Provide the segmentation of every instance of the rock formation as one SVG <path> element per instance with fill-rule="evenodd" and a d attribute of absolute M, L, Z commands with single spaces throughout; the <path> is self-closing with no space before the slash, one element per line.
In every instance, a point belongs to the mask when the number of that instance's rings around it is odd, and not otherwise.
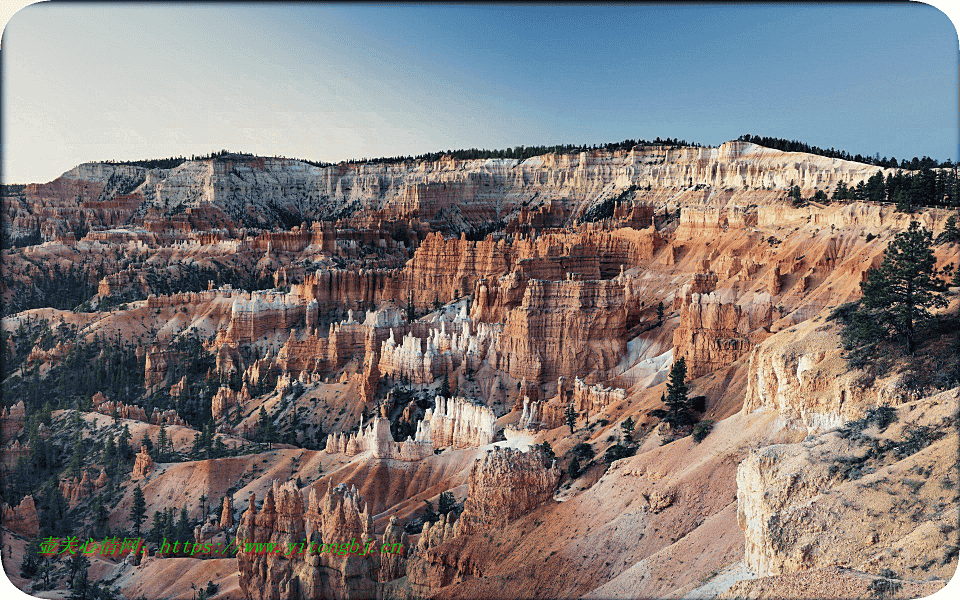
<path fill-rule="evenodd" d="M 957 542 L 957 530 L 948 524 L 954 520 L 951 512 L 942 510 L 954 495 L 939 484 L 949 469 L 947 456 L 955 457 L 958 440 L 956 430 L 952 428 L 960 394 L 956 388 L 897 410 L 894 422 L 887 424 L 877 419 L 865 421 L 847 433 L 832 431 L 796 444 L 771 445 L 752 452 L 739 466 L 737 477 L 738 519 L 745 536 L 745 562 L 760 578 L 841 564 L 878 575 L 883 567 L 919 580 L 929 574 L 949 577 L 954 567 L 945 568 L 941 548 Z"/>
<path fill-rule="evenodd" d="M 141 445 L 140 452 L 136 455 L 131 477 L 133 479 L 138 479 L 147 477 L 154 468 L 154 463 L 145 445 Z"/>
<path fill-rule="evenodd" d="M 496 447 L 475 462 L 469 476 L 469 488 L 463 514 L 457 522 L 455 530 L 457 535 L 467 535 L 490 529 L 503 527 L 511 521 L 550 500 L 560 479 L 561 470 L 555 463 L 549 466 L 544 465 L 542 456 L 538 451 L 524 452 Z"/>
<path fill-rule="evenodd" d="M 39 530 L 39 522 L 37 510 L 32 495 L 28 495 L 23 497 L 17 507 L 12 508 L 5 502 L 0 510 L 2 513 L 2 520 L 3 526 L 21 535 L 31 538 L 37 535 Z"/>
<path fill-rule="evenodd" d="M 427 410 L 424 421 L 429 424 L 429 439 L 434 447 L 441 448 L 447 447 L 462 448 L 483 446 L 492 442 L 496 433 L 496 416 L 490 408 L 459 397 L 446 399 L 438 395 L 435 399 L 435 407 Z M 423 438 L 418 432 L 418 440 Z"/>
<path fill-rule="evenodd" d="M 264 499 L 262 508 L 258 512 L 254 505 L 255 498 L 251 494 L 250 505 L 241 518 L 236 538 L 240 551 L 236 557 L 244 596 L 260 600 L 271 599 L 291 600 L 297 598 L 375 599 L 379 567 L 379 553 L 362 556 L 355 554 L 338 555 L 330 552 L 322 552 L 321 544 L 334 544 L 358 542 L 361 547 L 373 534 L 369 511 L 361 508 L 362 500 L 355 489 L 329 486 L 323 500 L 312 488 L 306 510 L 300 491 L 288 483 L 281 486 L 276 480 Z M 284 549 L 303 544 L 316 544 L 316 553 L 294 552 L 289 555 L 270 553 L 257 553 L 252 544 L 272 543 Z"/>
<path fill-rule="evenodd" d="M 673 339 L 675 360 L 683 356 L 687 366 L 688 378 L 695 378 L 731 363 L 750 351 L 756 338 L 752 333 L 770 326 L 772 322 L 772 306 L 769 294 L 763 293 L 734 302 L 723 295 L 703 288 L 712 287 L 708 280 L 697 279 L 681 294 L 680 311 L 680 323 L 674 332 Z M 703 292 L 692 291 L 701 288 Z"/>
<path fill-rule="evenodd" d="M 600 384 L 589 386 L 578 377 L 574 379 L 573 396 L 574 409 L 580 414 L 595 415 L 611 405 L 624 401 L 626 397 L 626 390 L 619 388 L 613 388 L 605 387 Z"/>
<path fill-rule="evenodd" d="M 432 455 L 434 447 L 425 431 L 423 422 L 418 425 L 417 439 L 408 439 L 401 442 L 395 442 L 391 436 L 389 420 L 379 416 L 372 419 L 366 427 L 361 420 L 359 431 L 353 435 L 335 434 L 328 436 L 326 444 L 326 452 L 331 454 L 338 453 L 354 456 L 362 453 L 368 453 L 373 458 L 393 459 L 407 461 L 418 461 Z"/>
<path fill-rule="evenodd" d="M 219 522 L 219 527 L 223 529 L 227 529 L 233 526 L 234 523 L 233 518 L 233 513 L 232 496 L 228 495 L 224 497 L 222 510 Z"/>
<path fill-rule="evenodd" d="M 0 442 L 5 444 L 11 441 L 22 431 L 24 425 L 25 409 L 22 400 L 11 406 L 0 409 Z"/>

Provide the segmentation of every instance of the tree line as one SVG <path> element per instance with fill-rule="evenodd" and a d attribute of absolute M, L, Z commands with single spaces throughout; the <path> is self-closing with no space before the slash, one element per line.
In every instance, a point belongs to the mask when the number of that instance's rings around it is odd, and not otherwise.
<path fill-rule="evenodd" d="M 898 161 L 894 156 L 888 159 L 877 154 L 872 157 L 859 154 L 852 155 L 845 151 L 832 148 L 824 149 L 795 140 L 789 140 L 782 138 L 744 134 L 739 137 L 737 141 L 743 141 L 770 148 L 790 152 L 801 152 L 878 166 L 885 168 L 900 168 L 912 170 L 929 169 L 940 167 L 950 168 L 954 165 L 949 159 L 943 163 L 926 156 L 919 158 L 915 157 L 911 160 Z"/>
<path fill-rule="evenodd" d="M 439 151 L 415 155 L 352 159 L 335 163 L 299 158 L 288 159 L 323 168 L 339 165 L 364 164 L 393 164 L 414 161 L 436 161 L 443 157 L 447 157 L 460 160 L 498 158 L 524 160 L 531 157 L 554 153 L 565 154 L 594 150 L 601 150 L 610 152 L 631 149 L 637 146 L 663 145 L 681 147 L 701 147 L 701 144 L 675 138 L 662 138 L 658 136 L 654 140 L 632 139 L 601 144 L 569 144 L 526 146 L 521 145 L 510 148 L 488 150 L 475 148 Z M 192 161 L 232 157 L 254 158 L 253 154 L 223 150 L 203 155 L 191 155 L 189 159 L 183 156 L 127 161 L 105 160 L 103 164 L 126 165 L 153 168 L 171 169 L 181 165 L 188 160 Z M 287 158 L 281 155 L 277 158 Z"/>
<path fill-rule="evenodd" d="M 958 177 L 957 167 L 936 169 L 925 167 L 914 173 L 906 173 L 898 171 L 885 176 L 879 171 L 865 181 L 861 181 L 855 186 L 849 187 L 843 182 L 838 183 L 831 196 L 832 201 L 855 201 L 894 202 L 900 212 L 912 212 L 914 207 L 924 206 L 945 207 L 960 207 L 960 177 Z"/>

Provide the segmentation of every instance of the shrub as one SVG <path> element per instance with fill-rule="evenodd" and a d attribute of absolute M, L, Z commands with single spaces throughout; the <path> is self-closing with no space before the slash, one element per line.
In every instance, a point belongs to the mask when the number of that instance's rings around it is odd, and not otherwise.
<path fill-rule="evenodd" d="M 695 442 L 699 443 L 705 439 L 709 435 L 712 430 L 714 422 L 708 419 L 697 423 L 692 434 Z"/>
<path fill-rule="evenodd" d="M 571 480 L 579 477 L 581 468 L 580 463 L 577 456 L 575 454 L 571 459 L 569 463 L 567 471 L 569 476 Z"/>
<path fill-rule="evenodd" d="M 581 460 L 589 460 L 595 456 L 595 451 L 589 443 L 582 442 L 575 445 L 571 451 L 575 456 Z"/>
<path fill-rule="evenodd" d="M 635 455 L 636 450 L 634 447 L 622 445 L 618 443 L 611 446 L 605 452 L 603 460 L 608 465 L 617 460 Z"/>

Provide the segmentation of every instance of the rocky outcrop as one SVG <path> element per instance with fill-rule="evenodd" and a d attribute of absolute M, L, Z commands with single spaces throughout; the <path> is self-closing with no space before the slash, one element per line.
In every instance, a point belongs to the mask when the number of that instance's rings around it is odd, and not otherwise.
<path fill-rule="evenodd" d="M 950 576 L 955 568 L 944 556 L 941 548 L 957 542 L 954 511 L 945 510 L 955 493 L 941 485 L 949 475 L 957 449 L 956 414 L 960 391 L 956 388 L 908 405 L 884 416 L 880 413 L 849 425 L 848 429 L 811 436 L 801 443 L 769 446 L 751 452 L 737 470 L 738 519 L 745 536 L 745 562 L 760 578 L 837 565 L 877 574 L 887 568 L 911 578 Z"/>
<path fill-rule="evenodd" d="M 383 542 L 381 548 L 385 546 L 400 548 L 400 552 L 393 552 L 381 553 L 380 560 L 380 568 L 378 576 L 379 581 L 386 582 L 406 576 L 406 556 L 408 552 L 408 537 L 398 518 L 392 515 L 383 535 Z"/>
<path fill-rule="evenodd" d="M 27 457 L 30 451 L 29 443 L 21 445 L 18 440 L 14 439 L 13 443 L 6 447 L 5 447 L 0 450 L 0 462 L 9 469 L 13 468 L 21 457 Z"/>
<path fill-rule="evenodd" d="M 131 474 L 131 479 L 138 479 L 147 477 L 154 468 L 154 463 L 146 447 L 142 445 L 138 454 L 136 455 L 132 473 Z"/>
<path fill-rule="evenodd" d="M 233 526 L 234 522 L 233 517 L 233 511 L 232 496 L 228 494 L 224 497 L 222 509 L 219 522 L 219 526 L 223 529 L 227 529 Z"/>
<path fill-rule="evenodd" d="M 561 393 L 549 401 L 531 401 L 528 396 L 524 396 L 520 419 L 516 425 L 516 429 L 538 430 L 542 428 L 551 429 L 561 426 L 564 422 L 567 404 L 563 400 L 565 395 Z"/>
<path fill-rule="evenodd" d="M 82 164 L 47 184 L 30 184 L 23 190 L 23 202 L 5 203 L 6 220 L 15 236 L 27 235 L 40 222 L 45 240 L 69 233 L 83 223 L 104 228 L 126 222 L 133 216 L 174 211 L 187 228 L 197 222 L 213 227 L 240 223 L 249 227 L 278 224 L 282 210 L 296 207 L 298 218 L 329 219 L 357 204 L 404 218 L 451 219 L 465 229 L 474 224 L 499 221 L 514 211 L 525 212 L 527 219 L 549 205 L 546 214 L 577 215 L 607 200 L 612 200 L 627 189 L 668 188 L 685 191 L 689 201 L 705 203 L 714 195 L 736 196 L 725 189 L 750 190 L 759 200 L 775 199 L 796 182 L 806 194 L 814 189 L 833 189 L 840 180 L 851 186 L 884 169 L 858 163 L 765 148 L 734 140 L 712 149 L 653 145 L 612 152 L 599 150 L 538 156 L 522 161 L 503 159 L 454 160 L 446 156 L 436 161 L 344 164 L 318 167 L 287 159 L 236 155 L 186 162 L 172 169 L 147 169 L 125 165 Z M 780 194 L 755 192 L 766 188 L 780 190 Z M 649 196 L 641 191 L 632 196 L 640 201 Z"/>
<path fill-rule="evenodd" d="M 624 401 L 626 397 L 626 389 L 606 387 L 600 384 L 589 386 L 578 377 L 574 379 L 573 396 L 573 401 L 576 411 L 581 414 L 594 415 L 613 405 Z"/>
<path fill-rule="evenodd" d="M 419 423 L 416 439 L 409 439 L 396 443 L 391 436 L 389 419 L 377 416 L 365 427 L 361 419 L 359 431 L 351 435 L 336 433 L 328 436 L 325 449 L 329 454 L 340 453 L 350 456 L 366 453 L 373 458 L 392 459 L 407 461 L 418 461 L 433 455 L 433 446 L 424 422 Z"/>
<path fill-rule="evenodd" d="M 25 410 L 22 400 L 9 407 L 5 407 L 0 410 L 0 442 L 5 444 L 9 442 L 19 435 L 24 426 Z"/>
<path fill-rule="evenodd" d="M 767 333 L 773 320 L 773 307 L 769 293 L 753 294 L 735 301 L 732 292 L 722 292 L 706 291 L 715 284 L 716 278 L 694 278 L 694 282 L 682 291 L 680 305 L 680 321 L 673 335 L 674 359 L 685 358 L 688 378 L 693 379 L 732 363 L 750 351 L 755 343 Z"/>
<path fill-rule="evenodd" d="M 490 361 L 494 367 L 506 372 L 516 380 L 525 379 L 529 382 L 540 383 L 556 380 L 559 375 L 571 377 L 577 374 L 604 374 L 618 363 L 625 348 L 627 314 L 625 288 L 621 282 L 601 280 L 582 281 L 567 279 L 560 281 L 529 280 L 526 284 L 518 307 L 507 311 L 503 330 Z M 493 314 L 484 304 L 507 302 L 519 284 L 515 277 L 506 277 L 497 282 L 481 282 L 474 311 L 476 315 Z"/>
<path fill-rule="evenodd" d="M 915 398 L 905 385 L 903 374 L 875 380 L 862 370 L 849 368 L 839 337 L 839 326 L 834 322 L 829 322 L 821 315 L 769 337 L 751 350 L 746 393 L 742 411 L 750 412 L 764 408 L 776 410 L 787 425 L 804 428 L 812 433 L 841 426 L 844 422 L 861 417 L 866 410 L 883 404 L 897 405 Z"/>
<path fill-rule="evenodd" d="M 118 418 L 129 419 L 145 422 L 149 422 L 148 416 L 142 407 L 134 405 L 128 405 L 118 401 L 112 401 L 100 392 L 93 396 L 92 401 L 93 407 L 96 412 Z"/>
<path fill-rule="evenodd" d="M 425 336 L 426 346 L 423 339 L 411 331 L 398 343 L 391 327 L 389 338 L 383 341 L 380 349 L 379 372 L 386 376 L 407 376 L 414 383 L 431 383 L 445 373 L 450 373 L 464 365 L 469 369 L 478 370 L 486 358 L 489 348 L 498 338 L 496 329 L 483 322 L 476 329 L 476 333 L 472 333 L 471 321 L 466 314 L 466 305 L 450 325 L 448 333 L 447 321 L 441 321 L 440 326 L 428 329 Z"/>
<path fill-rule="evenodd" d="M 451 447 L 456 449 L 483 446 L 493 442 L 496 432 L 496 415 L 490 408 L 461 397 L 447 398 L 436 396 L 435 407 L 427 410 L 423 422 L 429 424 L 429 438 L 424 438 L 420 432 L 417 440 L 430 440 L 435 448 Z"/>
<path fill-rule="evenodd" d="M 231 309 L 231 319 L 222 341 L 234 344 L 247 343 L 278 331 L 287 331 L 305 318 L 306 304 L 298 302 L 287 294 L 268 290 L 269 291 L 254 291 L 247 297 L 234 299 Z"/>
<path fill-rule="evenodd" d="M 372 538 L 373 531 L 370 512 L 360 506 L 363 502 L 356 490 L 329 486 L 323 500 L 312 488 L 306 508 L 299 490 L 289 482 L 282 486 L 277 481 L 268 492 L 259 511 L 254 507 L 255 497 L 251 495 L 250 506 L 243 514 L 237 532 L 239 582 L 245 596 L 259 600 L 275 599 L 292 600 L 301 598 L 372 599 L 376 597 L 376 583 L 379 573 L 379 553 L 338 555 L 330 552 L 322 552 L 321 544 L 358 543 L 361 547 Z M 289 556 L 276 553 L 257 553 L 253 544 L 271 543 L 282 549 L 316 543 L 315 553 L 291 552 Z"/>
<path fill-rule="evenodd" d="M 221 386 L 212 399 L 211 404 L 211 411 L 213 419 L 220 419 L 225 417 L 229 411 L 239 406 L 246 405 L 250 399 L 250 395 L 248 387 L 245 382 L 238 393 L 227 386 Z"/>
<path fill-rule="evenodd" d="M 5 502 L 0 510 L 2 514 L 2 523 L 4 527 L 31 539 L 39 533 L 39 520 L 37 510 L 32 495 L 28 495 L 23 497 L 17 507 L 12 508 Z"/>
<path fill-rule="evenodd" d="M 456 535 L 472 534 L 493 528 L 504 527 L 511 521 L 552 499 L 562 471 L 556 464 L 544 465 L 543 456 L 539 451 L 524 452 L 496 447 L 474 463 L 468 481 L 468 493 L 463 513 L 456 524 Z"/>
<path fill-rule="evenodd" d="M 94 483 L 90 479 L 88 472 L 84 470 L 80 479 L 75 477 L 60 481 L 59 486 L 60 491 L 63 496 L 71 506 L 75 506 L 84 498 L 90 495 L 94 487 Z"/>

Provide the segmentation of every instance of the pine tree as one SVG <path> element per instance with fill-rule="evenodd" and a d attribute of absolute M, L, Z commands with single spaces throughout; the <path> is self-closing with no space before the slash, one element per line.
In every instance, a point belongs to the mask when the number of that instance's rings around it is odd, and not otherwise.
<path fill-rule="evenodd" d="M 567 471 L 570 479 L 576 479 L 580 474 L 580 470 L 581 466 L 577 455 L 574 455 L 571 459 L 569 463 Z"/>
<path fill-rule="evenodd" d="M 897 212 L 908 213 L 913 213 L 913 206 L 910 197 L 903 189 L 897 191 L 893 199 L 895 203 Z"/>
<path fill-rule="evenodd" d="M 416 311 L 414 303 L 413 289 L 408 292 L 407 306 L 406 307 L 407 318 L 408 322 L 412 322 L 416 320 Z"/>
<path fill-rule="evenodd" d="M 449 398 L 451 393 L 450 386 L 449 377 L 445 368 L 444 371 L 443 378 L 441 382 L 440 392 L 440 396 L 445 398 Z"/>
<path fill-rule="evenodd" d="M 74 439 L 73 450 L 70 465 L 70 470 L 71 476 L 79 480 L 82 476 L 82 471 L 85 457 L 84 452 L 83 439 L 79 429 Z"/>
<path fill-rule="evenodd" d="M 141 532 L 141 525 L 146 517 L 145 498 L 139 484 L 134 489 L 131 510 L 131 520 L 133 523 L 133 527 L 134 535 L 139 537 Z"/>
<path fill-rule="evenodd" d="M 448 492 L 441 492 L 438 499 L 438 514 L 443 515 L 449 513 L 456 508 L 456 500 L 452 493 L 447 491 Z"/>
<path fill-rule="evenodd" d="M 662 395 L 661 399 L 667 407 L 665 414 L 661 413 L 663 420 L 673 427 L 679 427 L 691 424 L 695 420 L 692 414 L 688 393 L 688 389 L 685 382 L 687 371 L 684 357 L 681 357 L 674 362 L 669 375 L 666 397 Z"/>
<path fill-rule="evenodd" d="M 178 540 L 189 540 L 193 538 L 193 531 L 188 516 L 188 515 L 185 503 L 180 510 L 179 519 L 176 524 L 176 535 Z"/>
<path fill-rule="evenodd" d="M 570 433 L 573 434 L 575 430 L 575 426 L 577 417 L 577 413 L 572 403 L 567 405 L 568 406 L 565 412 L 565 420 L 570 430 Z"/>
<path fill-rule="evenodd" d="M 164 534 L 166 513 L 161 510 L 159 511 L 155 511 L 153 517 L 152 516 L 151 529 L 149 535 L 149 539 L 159 546 L 162 542 Z"/>
<path fill-rule="evenodd" d="M 687 370 L 684 357 L 681 357 L 674 362 L 669 375 L 669 380 L 667 386 L 667 394 L 665 402 L 670 410 L 675 411 L 680 411 L 687 408 L 688 400 L 687 395 L 688 389 L 685 383 Z"/>
<path fill-rule="evenodd" d="M 947 302 L 943 296 L 947 285 L 937 277 L 947 272 L 938 270 L 932 247 L 932 234 L 916 221 L 911 221 L 908 231 L 899 232 L 885 251 L 883 260 L 879 268 L 870 270 L 862 284 L 863 296 L 860 304 L 868 314 L 868 318 L 880 327 L 871 329 L 871 333 L 884 335 L 889 338 L 900 338 L 909 354 L 914 354 L 919 338 L 919 329 L 932 317 L 927 308 L 946 306 Z"/>
<path fill-rule="evenodd" d="M 423 518 L 424 522 L 433 522 L 438 521 L 439 517 L 435 511 L 432 504 L 429 500 L 425 500 L 425 506 Z"/>
<path fill-rule="evenodd" d="M 657 308 L 657 327 L 662 326 L 664 317 L 664 305 L 662 301 L 659 301 Z"/>
<path fill-rule="evenodd" d="M 633 441 L 632 440 L 632 434 L 635 428 L 635 423 L 632 417 L 628 416 L 626 420 L 621 423 L 621 429 L 624 435 L 624 439 L 629 442 Z"/>
<path fill-rule="evenodd" d="M 27 579 L 31 579 L 36 576 L 39 565 L 40 555 L 40 540 L 39 536 L 31 540 L 27 545 L 23 555 L 20 570 L 20 576 Z"/>
<path fill-rule="evenodd" d="M 158 435 L 157 446 L 157 462 L 165 462 L 165 456 L 167 443 L 168 441 L 166 431 L 165 424 L 161 423 Z"/>
<path fill-rule="evenodd" d="M 125 461 L 128 461 L 132 459 L 134 455 L 133 449 L 130 443 L 131 436 L 128 425 L 124 424 L 118 439 L 118 448 L 119 458 Z"/>
<path fill-rule="evenodd" d="M 949 243 L 953 243 L 960 242 L 960 229 L 957 225 L 957 220 L 955 216 L 951 215 L 946 222 L 944 231 L 936 237 L 936 244 Z"/>

